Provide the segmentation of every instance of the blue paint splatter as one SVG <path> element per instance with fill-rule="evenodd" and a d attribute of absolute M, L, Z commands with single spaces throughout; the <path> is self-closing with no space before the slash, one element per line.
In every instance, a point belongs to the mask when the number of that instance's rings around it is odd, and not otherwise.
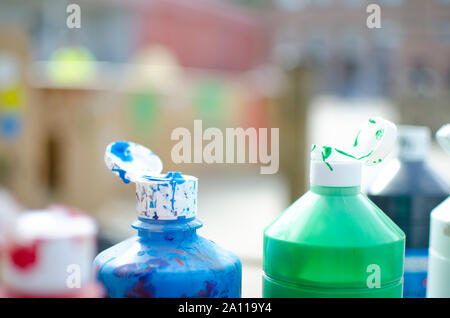
<path fill-rule="evenodd" d="M 131 183 L 130 182 L 130 180 L 125 177 L 126 173 L 126 171 L 122 169 L 114 168 L 113 167 L 112 171 L 115 172 L 119 173 L 119 176 L 125 184 Z"/>
<path fill-rule="evenodd" d="M 171 200 L 172 212 L 174 212 L 176 217 L 177 213 L 174 208 L 175 198 L 176 185 L 178 184 L 182 184 L 186 181 L 185 180 L 180 172 L 169 172 L 165 177 L 171 180 L 169 182 L 172 188 L 172 196 Z"/>
<path fill-rule="evenodd" d="M 131 162 L 133 159 L 131 153 L 128 148 L 129 148 L 129 143 L 125 141 L 118 141 L 113 144 L 111 148 L 111 153 L 113 154 L 125 162 Z"/>
<path fill-rule="evenodd" d="M 177 216 L 177 211 L 175 211 L 175 197 L 176 187 L 178 184 L 182 184 L 186 181 L 182 175 L 181 172 L 175 171 L 171 171 L 173 172 L 169 172 L 163 177 L 158 177 L 146 175 L 143 178 L 150 181 L 154 181 L 167 182 L 169 183 L 172 189 L 172 196 L 170 200 L 171 204 L 171 209 L 173 213 Z M 157 190 L 160 191 L 160 187 L 166 187 L 169 185 L 165 184 L 158 184 L 157 186 Z M 167 209 L 167 206 L 163 206 L 164 209 Z M 150 205 L 151 209 L 154 205 Z"/>
<path fill-rule="evenodd" d="M 164 176 L 172 181 L 174 181 L 178 184 L 182 184 L 186 181 L 185 180 L 180 172 L 176 171 L 178 172 L 168 172 L 166 176 Z"/>

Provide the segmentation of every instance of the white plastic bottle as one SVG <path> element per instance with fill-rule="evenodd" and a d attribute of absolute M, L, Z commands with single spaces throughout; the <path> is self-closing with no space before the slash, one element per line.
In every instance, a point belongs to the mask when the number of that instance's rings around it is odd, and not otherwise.
<path fill-rule="evenodd" d="M 427 287 L 427 298 L 450 298 L 450 197 L 431 211 L 430 232 L 430 238 Z M 437 139 L 441 146 L 450 154 L 450 124 L 446 124 L 436 134 Z"/>

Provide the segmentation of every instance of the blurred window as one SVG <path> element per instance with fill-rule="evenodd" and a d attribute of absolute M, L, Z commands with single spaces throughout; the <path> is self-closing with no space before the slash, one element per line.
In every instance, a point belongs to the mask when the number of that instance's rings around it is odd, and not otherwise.
<path fill-rule="evenodd" d="M 429 93 L 432 88 L 433 84 L 433 70 L 424 64 L 424 63 L 420 61 L 415 63 L 410 72 L 410 81 L 412 88 L 416 93 L 421 94 L 425 94 Z"/>
<path fill-rule="evenodd" d="M 433 30 L 434 36 L 437 42 L 442 43 L 440 44 L 450 45 L 450 21 L 446 19 L 442 19 L 435 22 L 434 21 Z"/>
<path fill-rule="evenodd" d="M 360 65 L 356 59 L 351 57 L 347 57 L 343 59 L 342 68 L 342 85 L 340 88 L 340 95 L 345 96 L 354 96 L 358 94 L 359 86 L 360 83 L 357 80 L 360 69 Z"/>
<path fill-rule="evenodd" d="M 374 32 L 370 33 L 374 36 L 375 45 L 378 47 L 390 49 L 397 48 L 402 44 L 403 40 L 403 34 L 401 25 L 396 21 L 388 19 L 384 19 L 382 22 L 382 28 Z"/>
<path fill-rule="evenodd" d="M 326 43 L 330 43 L 326 33 L 322 32 L 323 33 L 316 33 L 312 35 L 305 41 L 304 46 L 303 54 L 308 57 L 308 60 L 312 61 L 318 64 L 323 64 L 329 57 L 330 50 Z"/>
<path fill-rule="evenodd" d="M 382 47 L 378 47 L 374 50 L 374 54 L 373 56 L 374 60 L 373 64 L 374 70 L 374 84 L 375 94 L 381 96 L 387 96 L 391 94 L 393 89 L 392 80 L 392 69 L 394 68 L 394 64 L 392 60 L 393 55 L 392 51 L 387 48 Z"/>
<path fill-rule="evenodd" d="M 450 0 L 435 0 L 438 4 L 443 5 L 450 5 Z"/>

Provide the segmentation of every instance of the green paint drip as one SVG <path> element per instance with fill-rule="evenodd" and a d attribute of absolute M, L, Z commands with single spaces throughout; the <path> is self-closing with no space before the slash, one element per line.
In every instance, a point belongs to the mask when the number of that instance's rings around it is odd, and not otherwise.
<path fill-rule="evenodd" d="M 377 159 L 379 160 L 374 160 L 372 163 L 374 164 L 383 162 L 382 161 L 382 159 Z"/>
<path fill-rule="evenodd" d="M 325 160 L 331 155 L 332 151 L 332 148 L 330 147 L 325 147 L 327 146 L 323 147 L 322 148 L 322 158 L 324 162 L 329 168 L 332 172 L 333 170 L 332 166 Z"/>
<path fill-rule="evenodd" d="M 327 162 L 325 160 L 325 164 L 327 165 L 331 172 L 332 170 L 333 172 L 333 169 L 331 165 Z"/>
<path fill-rule="evenodd" d="M 324 146 L 323 148 L 322 146 L 322 159 L 325 164 L 329 167 L 330 171 L 333 171 L 333 169 L 329 162 L 327 162 L 327 158 L 331 155 L 332 151 L 333 148 Z M 373 150 L 372 150 L 367 154 L 358 158 L 346 152 L 336 148 L 334 148 L 335 151 L 343 155 L 351 158 L 356 160 L 360 160 L 368 157 L 373 154 Z M 374 163 L 374 164 L 378 162 L 379 164 L 382 160 L 383 159 L 378 159 L 371 162 Z M 314 144 L 312 151 L 316 148 Z"/>
<path fill-rule="evenodd" d="M 314 144 L 311 150 L 311 152 L 315 150 L 316 149 L 316 145 Z"/>
<path fill-rule="evenodd" d="M 330 147 L 324 146 L 322 152 L 322 156 L 324 160 L 328 158 L 331 154 L 332 152 L 332 148 Z"/>
<path fill-rule="evenodd" d="M 381 129 L 377 131 L 375 135 L 377 140 L 379 140 L 383 137 L 384 133 L 384 131 L 385 130 Z"/>
<path fill-rule="evenodd" d="M 355 159 L 358 159 L 352 155 L 345 152 L 336 148 L 335 147 L 336 152 L 337 152 L 345 156 Z"/>
<path fill-rule="evenodd" d="M 376 121 L 372 119 L 369 119 L 369 123 L 376 124 Z"/>
<path fill-rule="evenodd" d="M 356 137 L 354 142 L 353 147 L 356 147 L 358 144 L 358 139 L 361 132 L 361 130 L 359 130 Z"/>
<path fill-rule="evenodd" d="M 358 158 L 341 150 L 335 148 L 336 152 L 337 152 L 343 155 L 357 160 L 361 160 L 362 159 L 370 156 L 373 152 L 373 150 L 371 151 L 367 154 Z M 378 159 L 378 162 L 381 162 L 381 159 Z"/>
<path fill-rule="evenodd" d="M 357 158 L 357 160 L 361 160 L 362 159 L 370 156 L 373 152 L 373 151 L 372 149 L 369 153 L 359 158 Z"/>

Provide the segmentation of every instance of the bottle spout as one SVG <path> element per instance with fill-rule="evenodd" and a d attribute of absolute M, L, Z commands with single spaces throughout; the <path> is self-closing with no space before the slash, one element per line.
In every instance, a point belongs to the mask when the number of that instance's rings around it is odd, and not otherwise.
<path fill-rule="evenodd" d="M 155 176 L 145 176 L 143 181 L 136 182 L 136 197 L 137 201 L 136 206 L 139 218 L 158 220 L 174 220 L 194 218 L 196 216 L 197 208 L 198 178 L 191 176 L 183 175 L 179 172 L 170 172 L 165 175 Z"/>

